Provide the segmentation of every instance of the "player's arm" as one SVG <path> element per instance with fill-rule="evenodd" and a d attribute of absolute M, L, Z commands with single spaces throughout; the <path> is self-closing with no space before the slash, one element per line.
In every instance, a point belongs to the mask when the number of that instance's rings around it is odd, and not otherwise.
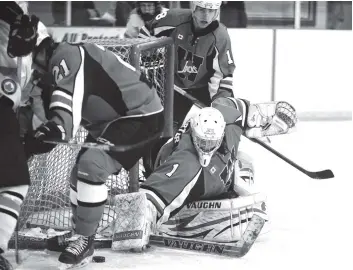
<path fill-rule="evenodd" d="M 141 18 L 136 12 L 137 11 L 132 11 L 128 19 L 126 26 L 126 30 L 124 34 L 124 37 L 127 38 L 134 38 L 138 37 L 139 33 L 139 30 L 143 27 L 145 23 Z"/>
<path fill-rule="evenodd" d="M 61 137 L 65 140 L 71 139 L 75 134 L 79 127 L 81 120 L 81 115 L 84 90 L 84 51 L 80 46 L 64 45 L 66 47 L 54 55 L 53 56 L 50 62 L 50 70 L 52 74 L 54 82 L 56 82 L 50 99 L 49 112 L 49 121 L 53 122 L 57 125 L 62 128 L 63 136 Z"/>
<path fill-rule="evenodd" d="M 235 154 L 238 150 L 238 147 L 242 133 L 246 129 L 247 125 L 246 119 L 248 112 L 249 105 L 249 101 L 243 99 L 228 97 L 218 97 L 212 102 L 211 106 L 219 110 L 222 114 L 226 122 L 225 133 L 224 140 L 225 138 L 226 145 L 229 151 L 235 146 Z"/>
<path fill-rule="evenodd" d="M 233 97 L 233 73 L 235 69 L 235 66 L 232 53 L 231 46 L 230 38 L 225 28 L 219 35 L 216 35 L 215 45 L 213 49 L 212 53 L 209 57 L 209 61 L 212 65 L 209 71 L 211 74 L 210 79 L 208 84 L 210 93 L 212 100 L 220 96 L 227 97 Z"/>
<path fill-rule="evenodd" d="M 172 10 L 164 10 L 164 11 L 157 15 L 152 21 L 147 23 L 140 29 L 138 37 L 141 38 L 147 38 L 152 36 L 159 37 L 169 37 L 176 27 L 175 25 L 178 25 L 177 17 L 174 11 Z"/>

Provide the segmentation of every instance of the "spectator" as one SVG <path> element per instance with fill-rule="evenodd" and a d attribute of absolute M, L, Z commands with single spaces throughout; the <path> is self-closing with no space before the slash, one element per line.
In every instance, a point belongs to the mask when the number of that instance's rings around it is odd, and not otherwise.
<path fill-rule="evenodd" d="M 327 28 L 330 29 L 342 29 L 341 27 L 344 21 L 344 12 L 343 3 L 340 1 L 335 1 L 337 2 L 332 1 L 328 1 L 327 4 Z"/>
<path fill-rule="evenodd" d="M 111 24 L 111 25 L 118 26 L 126 26 L 130 12 L 132 11 L 135 5 L 134 2 L 122 1 L 112 1 L 107 11 L 102 15 L 101 20 Z"/>
<path fill-rule="evenodd" d="M 97 25 L 96 21 L 100 16 L 98 11 L 95 7 L 94 1 L 71 1 L 72 8 L 71 25 L 74 26 L 88 26 Z M 66 1 L 52 1 L 52 12 L 54 20 L 54 25 L 65 25 L 66 19 Z"/>
<path fill-rule="evenodd" d="M 131 11 L 126 27 L 126 32 L 124 33 L 124 37 L 127 38 L 137 38 L 140 30 L 145 24 L 146 22 L 150 21 L 158 14 L 169 9 L 164 8 L 162 5 L 160 1 L 150 1 L 152 2 L 144 1 L 138 1 L 140 2 L 136 2 L 136 8 Z"/>
<path fill-rule="evenodd" d="M 244 1 L 223 1 L 223 5 L 221 7 L 221 14 L 220 18 L 221 22 L 227 26 L 229 28 L 246 28 L 247 26 L 247 16 L 246 12 L 245 3 Z"/>

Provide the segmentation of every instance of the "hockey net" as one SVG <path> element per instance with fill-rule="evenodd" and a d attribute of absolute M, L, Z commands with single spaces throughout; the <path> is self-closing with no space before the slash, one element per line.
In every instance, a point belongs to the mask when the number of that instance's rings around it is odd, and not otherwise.
<path fill-rule="evenodd" d="M 31 179 L 31 185 L 21 209 L 18 226 L 20 233 L 32 228 L 40 227 L 46 229 L 51 228 L 57 230 L 71 230 L 71 212 L 69 194 L 69 188 L 70 174 L 81 148 L 62 145 L 57 145 L 50 153 L 36 156 L 29 162 L 29 168 Z M 168 137 L 172 135 L 173 70 L 173 47 L 171 38 L 154 38 L 152 39 L 94 39 L 87 41 L 102 46 L 117 54 L 124 60 L 143 72 L 156 88 L 161 99 L 165 110 L 165 124 L 163 136 Z M 137 191 L 139 180 L 142 176 L 141 167 L 137 164 L 129 171 L 122 170 L 118 175 L 110 175 L 106 181 L 108 189 L 108 197 L 103 216 L 98 228 L 98 232 L 114 219 L 113 199 L 115 195 L 128 192 Z M 88 133 L 81 127 L 73 140 L 77 142 L 83 142 Z M 26 241 L 20 241 L 19 247 L 27 248 Z"/>

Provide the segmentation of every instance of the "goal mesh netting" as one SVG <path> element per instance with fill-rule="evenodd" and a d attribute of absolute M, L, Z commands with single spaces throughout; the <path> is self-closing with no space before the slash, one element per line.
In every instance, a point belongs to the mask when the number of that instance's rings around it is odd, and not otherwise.
<path fill-rule="evenodd" d="M 20 231 L 30 227 L 37 227 L 67 230 L 71 230 L 71 214 L 69 194 L 69 188 L 70 174 L 73 167 L 80 148 L 63 145 L 57 145 L 50 153 L 36 156 L 29 162 L 29 168 L 31 179 L 31 185 L 25 200 L 22 206 L 19 221 L 19 229 Z M 156 88 L 161 99 L 165 110 L 165 125 L 163 136 L 168 137 L 172 135 L 173 69 L 173 44 L 170 38 L 152 38 L 150 39 L 93 39 L 88 42 L 103 46 L 117 54 L 124 60 L 143 72 Z M 102 219 L 99 225 L 98 231 L 114 218 L 113 199 L 115 195 L 138 190 L 139 177 L 142 177 L 141 169 L 137 163 L 129 172 L 124 170 L 117 175 L 110 175 L 106 181 L 108 189 L 108 198 Z M 88 133 L 81 127 L 73 140 L 79 142 L 83 142 Z"/>

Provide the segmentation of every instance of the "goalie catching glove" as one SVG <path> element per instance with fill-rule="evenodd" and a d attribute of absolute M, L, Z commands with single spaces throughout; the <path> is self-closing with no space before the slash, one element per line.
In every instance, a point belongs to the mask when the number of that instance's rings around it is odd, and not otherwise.
<path fill-rule="evenodd" d="M 248 127 L 245 132 L 247 137 L 252 138 L 258 138 L 277 135 L 286 134 L 292 132 L 297 122 L 297 117 L 295 109 L 289 103 L 282 101 L 278 102 L 271 102 L 256 104 L 252 104 L 249 106 L 249 110 L 247 118 L 247 125 Z"/>
<path fill-rule="evenodd" d="M 48 140 L 52 140 L 56 141 L 65 139 L 65 132 L 62 126 L 58 125 L 51 121 L 50 121 L 40 126 L 33 134 L 29 134 L 25 137 L 24 141 L 25 145 L 25 151 L 28 158 L 34 154 L 41 154 L 49 152 L 57 145 L 43 142 L 43 141 Z"/>

